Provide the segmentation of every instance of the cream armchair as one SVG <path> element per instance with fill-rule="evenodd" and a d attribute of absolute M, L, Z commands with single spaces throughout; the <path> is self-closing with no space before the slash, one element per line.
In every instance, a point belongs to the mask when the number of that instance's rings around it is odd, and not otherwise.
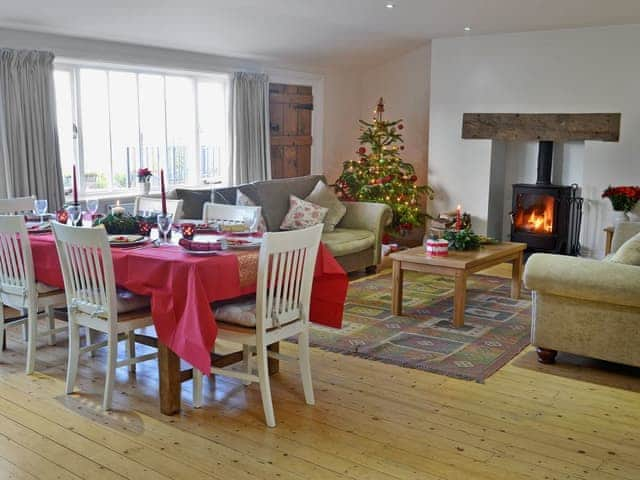
<path fill-rule="evenodd" d="M 524 275 L 525 285 L 532 290 L 532 324 L 531 343 L 537 347 L 539 360 L 543 363 L 553 363 L 558 351 L 571 353 L 634 366 L 640 366 L 640 267 L 574 257 L 544 254 L 534 254 L 527 262 Z M 613 251 L 617 250 L 623 242 L 640 231 L 640 223 L 626 223 L 617 226 L 613 241 Z"/>

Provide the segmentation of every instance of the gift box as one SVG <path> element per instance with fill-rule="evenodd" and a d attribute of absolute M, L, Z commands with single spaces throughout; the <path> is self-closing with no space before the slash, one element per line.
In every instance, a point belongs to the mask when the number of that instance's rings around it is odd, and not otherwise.
<path fill-rule="evenodd" d="M 433 256 L 448 256 L 448 241 L 444 239 L 428 239 L 426 242 L 426 254 Z"/>

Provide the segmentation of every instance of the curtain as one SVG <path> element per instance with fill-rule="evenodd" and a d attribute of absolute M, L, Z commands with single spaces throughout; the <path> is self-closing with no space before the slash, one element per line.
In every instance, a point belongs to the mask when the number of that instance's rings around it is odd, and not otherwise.
<path fill-rule="evenodd" d="M 262 180 L 267 180 L 271 178 L 270 152 L 269 138 L 269 83 L 267 75 L 241 72 L 236 72 L 233 79 L 231 108 L 232 126 L 232 176 L 234 184 L 239 184 Z"/>
<path fill-rule="evenodd" d="M 64 204 L 63 184 L 57 132 L 53 70 L 54 54 L 47 52 L 0 49 L 0 196 L 15 197 L 32 195 L 48 200 L 50 213 Z"/>

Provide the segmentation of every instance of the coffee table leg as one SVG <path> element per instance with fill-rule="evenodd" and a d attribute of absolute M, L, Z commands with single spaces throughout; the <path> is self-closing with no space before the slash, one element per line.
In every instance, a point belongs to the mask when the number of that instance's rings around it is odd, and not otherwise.
<path fill-rule="evenodd" d="M 162 414 L 169 415 L 173 415 L 180 412 L 181 404 L 180 358 L 166 346 L 162 342 L 158 341 L 158 358 L 160 409 Z"/>
<path fill-rule="evenodd" d="M 453 324 L 454 328 L 460 328 L 464 326 L 464 318 L 466 302 L 466 272 L 458 272 L 455 276 L 454 308 Z"/>
<path fill-rule="evenodd" d="M 394 260 L 392 270 L 392 314 L 398 316 L 402 315 L 402 308 L 403 286 L 403 272 L 401 268 L 401 262 Z"/>
<path fill-rule="evenodd" d="M 512 263 L 512 275 L 511 294 L 511 298 L 516 299 L 520 298 L 522 278 L 523 262 L 523 255 L 521 251 L 520 253 Z"/>

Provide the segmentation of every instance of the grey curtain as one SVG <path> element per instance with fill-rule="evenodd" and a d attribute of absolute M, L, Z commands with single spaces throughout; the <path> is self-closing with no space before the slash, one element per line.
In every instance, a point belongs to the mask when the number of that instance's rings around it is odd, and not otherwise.
<path fill-rule="evenodd" d="M 63 184 L 57 132 L 53 70 L 54 54 L 47 52 L 0 49 L 0 196 L 6 197 L 34 195 L 48 200 L 50 213 L 64 204 Z"/>
<path fill-rule="evenodd" d="M 241 72 L 236 72 L 233 79 L 231 109 L 232 133 L 232 176 L 234 184 L 239 184 L 270 179 L 271 175 L 269 135 L 269 81 L 267 75 Z"/>

